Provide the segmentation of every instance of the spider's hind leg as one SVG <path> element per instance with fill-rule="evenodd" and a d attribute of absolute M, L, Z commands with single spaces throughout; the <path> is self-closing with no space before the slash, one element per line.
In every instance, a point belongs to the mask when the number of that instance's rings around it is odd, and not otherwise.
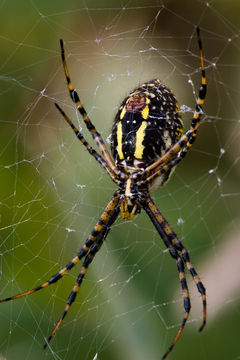
<path fill-rule="evenodd" d="M 108 166 L 111 170 L 116 176 L 119 175 L 119 171 L 115 165 L 108 151 L 100 133 L 98 133 L 96 129 L 88 115 L 83 105 L 77 92 L 73 87 L 71 81 L 65 57 L 65 53 L 63 41 L 61 38 L 60 42 L 61 52 L 61 56 L 65 75 L 67 82 L 68 87 L 70 96 L 72 100 L 75 104 L 85 123 L 87 128 L 91 134 L 95 142 L 103 156 Z"/>
<path fill-rule="evenodd" d="M 94 157 L 96 161 L 100 164 L 109 175 L 116 184 L 119 185 L 120 183 L 115 173 L 111 171 L 106 162 L 102 157 L 102 156 L 97 153 L 89 144 L 83 135 L 75 126 L 71 120 L 62 109 L 59 105 L 55 103 L 56 108 L 57 108 L 65 120 L 69 125 L 72 129 L 76 136 L 81 142 L 89 153 L 90 155 Z"/>
<path fill-rule="evenodd" d="M 198 39 L 198 43 L 200 55 L 201 79 L 201 84 L 199 90 L 198 97 L 196 102 L 196 106 L 191 123 L 190 129 L 169 149 L 166 153 L 145 169 L 145 173 L 148 174 L 152 173 L 149 178 L 153 180 L 157 176 L 161 175 L 161 168 L 166 167 L 163 173 L 175 166 L 184 158 L 191 148 L 195 141 L 203 112 L 202 109 L 205 100 L 207 89 L 207 84 L 205 70 L 204 60 L 203 56 L 202 43 L 200 35 L 200 30 L 198 26 L 196 29 Z M 175 159 L 171 160 L 174 156 L 178 156 Z"/>

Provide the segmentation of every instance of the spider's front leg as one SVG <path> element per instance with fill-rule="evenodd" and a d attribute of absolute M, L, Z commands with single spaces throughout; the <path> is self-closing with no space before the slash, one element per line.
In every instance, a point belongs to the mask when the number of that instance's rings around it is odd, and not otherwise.
<path fill-rule="evenodd" d="M 204 287 L 196 271 L 192 265 L 190 261 L 189 255 L 187 251 L 183 246 L 180 241 L 175 234 L 166 220 L 160 212 L 150 197 L 148 197 L 142 202 L 142 206 L 148 215 L 164 242 L 169 251 L 171 256 L 176 260 L 183 294 L 184 302 L 185 314 L 179 329 L 171 345 L 167 351 L 162 358 L 162 360 L 166 358 L 170 352 L 171 352 L 179 338 L 188 318 L 191 306 L 190 301 L 188 289 L 185 277 L 184 266 L 183 262 L 185 263 L 197 286 L 197 288 L 202 297 L 203 307 L 203 323 L 200 328 L 200 331 L 205 327 L 207 314 L 206 309 L 206 292 Z M 178 253 L 179 250 L 181 253 L 181 257 Z"/>
<path fill-rule="evenodd" d="M 46 282 L 32 289 L 22 293 L 0 300 L 0 303 L 7 302 L 13 300 L 32 294 L 49 286 L 57 282 L 73 268 L 83 257 L 87 255 L 92 246 L 99 237 L 105 238 L 109 230 L 109 226 L 115 220 L 116 212 L 119 212 L 118 207 L 119 199 L 120 195 L 118 191 L 113 195 L 113 197 L 106 207 L 103 213 L 94 227 L 91 233 L 88 237 L 84 244 L 77 255 L 64 267 L 60 271 L 54 275 Z"/>
<path fill-rule="evenodd" d="M 68 312 L 77 295 L 88 268 L 92 261 L 93 261 L 94 257 L 101 247 L 110 230 L 118 215 L 120 210 L 120 206 L 118 201 L 119 197 L 119 193 L 116 193 L 111 201 L 116 201 L 112 208 L 106 209 L 105 210 L 100 219 L 106 218 L 107 220 L 105 222 L 98 220 L 99 227 L 99 231 L 95 227 L 95 231 L 98 231 L 96 240 L 92 243 L 90 249 L 85 257 L 81 270 L 78 276 L 74 286 L 68 298 L 67 303 L 63 312 L 56 326 L 50 335 L 47 339 L 43 347 L 45 349 L 51 340 L 54 335 L 57 331 Z"/>
<path fill-rule="evenodd" d="M 171 245 L 177 252 L 181 252 L 181 256 L 189 271 L 196 285 L 197 289 L 200 294 L 202 298 L 203 314 L 203 320 L 202 324 L 199 329 L 199 333 L 203 330 L 206 324 L 207 316 L 206 292 L 206 290 L 200 278 L 192 264 L 190 260 L 190 257 L 188 252 L 181 242 L 178 238 L 176 234 L 172 229 L 170 225 L 150 198 L 147 201 L 149 207 L 154 214 L 157 219 L 158 223 L 157 225 L 157 229 L 164 241 L 164 236 L 167 238 Z"/>

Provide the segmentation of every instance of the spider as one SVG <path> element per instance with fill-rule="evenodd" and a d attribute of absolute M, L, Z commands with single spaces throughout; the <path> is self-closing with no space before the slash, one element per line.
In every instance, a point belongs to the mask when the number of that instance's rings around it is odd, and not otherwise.
<path fill-rule="evenodd" d="M 0 300 L 1 303 L 12 300 L 34 293 L 55 283 L 71 270 L 80 260 L 84 258 L 80 273 L 69 296 L 63 313 L 54 329 L 45 342 L 43 348 L 46 348 L 61 324 L 75 299 L 90 264 L 101 247 L 111 228 L 120 212 L 123 220 L 131 220 L 143 209 L 147 214 L 162 239 L 172 258 L 176 261 L 182 292 L 185 312 L 181 324 L 175 337 L 162 359 L 166 359 L 178 340 L 188 319 L 191 306 L 190 299 L 185 273 L 185 265 L 191 275 L 202 298 L 203 312 L 203 321 L 199 331 L 205 327 L 207 314 L 206 293 L 204 286 L 190 260 L 189 254 L 169 224 L 155 204 L 150 194 L 166 183 L 173 169 L 186 155 L 195 141 L 202 113 L 202 107 L 206 94 L 206 80 L 199 26 L 196 29 L 200 54 L 201 74 L 201 84 L 197 101 L 190 128 L 187 132 L 183 133 L 183 124 L 181 118 L 179 106 L 173 92 L 157 79 L 152 80 L 143 84 L 135 89 L 125 98 L 120 106 L 113 123 L 111 138 L 111 146 L 112 158 L 106 147 L 102 138 L 88 116 L 75 89 L 73 88 L 65 58 L 63 40 L 60 40 L 61 56 L 65 75 L 70 95 L 94 140 L 99 152 L 91 147 L 83 135 L 75 126 L 59 105 L 55 104 L 60 113 L 90 154 L 108 174 L 113 181 L 118 187 L 78 254 L 64 267 L 43 284 L 23 293 Z"/>

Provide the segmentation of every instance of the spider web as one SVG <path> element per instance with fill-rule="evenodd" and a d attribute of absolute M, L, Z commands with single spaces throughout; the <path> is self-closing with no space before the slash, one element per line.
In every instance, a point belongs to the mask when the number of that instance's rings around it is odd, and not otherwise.
<path fill-rule="evenodd" d="M 174 351 L 176 358 L 213 359 L 240 359 L 239 336 L 239 224 L 240 131 L 239 104 L 239 3 L 235 1 L 173 1 L 167 0 L 109 1 L 33 1 L 1 1 L 1 113 L 0 119 L 1 223 L 1 298 L 13 295 L 36 286 L 46 281 L 76 255 L 115 190 L 114 184 L 84 149 L 54 107 L 54 102 L 60 104 L 89 140 L 91 139 L 69 96 L 60 58 L 59 38 L 64 38 L 67 60 L 73 84 L 78 90 L 85 107 L 104 140 L 108 139 L 113 118 L 122 99 L 137 85 L 154 78 L 161 78 L 176 94 L 183 113 L 185 129 L 189 127 L 200 83 L 200 63 L 195 30 L 196 25 L 200 25 L 207 73 L 208 91 L 199 136 L 190 153 L 177 169 L 166 187 L 154 195 L 155 201 L 189 251 L 193 262 L 207 288 L 209 304 L 209 323 L 202 335 L 196 332 L 201 322 L 201 300 L 194 286 L 190 286 L 193 307 L 189 322 Z M 146 215 L 142 213 L 131 222 L 117 221 L 91 266 L 78 296 L 66 318 L 48 348 L 43 352 L 42 345 L 57 323 L 80 268 L 74 269 L 59 282 L 43 291 L 9 303 L 0 304 L 0 359 L 22 359 L 159 359 L 169 346 L 179 326 L 183 312 L 182 299 L 176 266 Z"/>

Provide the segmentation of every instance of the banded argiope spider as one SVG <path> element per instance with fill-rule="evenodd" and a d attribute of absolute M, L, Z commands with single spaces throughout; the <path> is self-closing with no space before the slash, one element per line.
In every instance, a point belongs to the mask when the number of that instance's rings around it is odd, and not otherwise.
<path fill-rule="evenodd" d="M 197 32 L 200 55 L 202 80 L 196 107 L 189 130 L 183 134 L 183 126 L 178 105 L 174 94 L 161 81 L 156 79 L 145 83 L 131 92 L 123 101 L 117 113 L 113 124 L 111 138 L 111 146 L 112 158 L 108 151 L 101 136 L 97 131 L 87 114 L 71 82 L 65 58 L 63 42 L 60 40 L 62 61 L 70 95 L 82 117 L 97 146 L 99 153 L 90 146 L 80 131 L 75 127 L 70 119 L 59 106 L 55 104 L 65 120 L 71 127 L 77 137 L 88 151 L 108 174 L 118 187 L 78 254 L 64 267 L 43 284 L 33 289 L 17 295 L 0 300 L 1 303 L 19 298 L 36 292 L 58 281 L 66 274 L 83 258 L 83 265 L 72 291 L 69 296 L 63 313 L 55 328 L 44 344 L 45 349 L 65 317 L 75 299 L 88 268 L 101 246 L 120 212 L 123 220 L 132 220 L 137 213 L 142 209 L 146 212 L 167 248 L 170 254 L 176 260 L 183 296 L 185 313 L 178 331 L 171 345 L 161 359 L 165 359 L 174 347 L 187 321 L 190 310 L 190 300 L 188 288 L 185 276 L 185 265 L 192 277 L 202 298 L 203 308 L 203 322 L 199 330 L 204 329 L 206 322 L 206 296 L 205 289 L 196 271 L 190 261 L 189 254 L 151 198 L 150 193 L 165 184 L 174 168 L 187 154 L 195 140 L 200 121 L 204 101 L 206 93 L 206 81 L 199 27 Z"/>

